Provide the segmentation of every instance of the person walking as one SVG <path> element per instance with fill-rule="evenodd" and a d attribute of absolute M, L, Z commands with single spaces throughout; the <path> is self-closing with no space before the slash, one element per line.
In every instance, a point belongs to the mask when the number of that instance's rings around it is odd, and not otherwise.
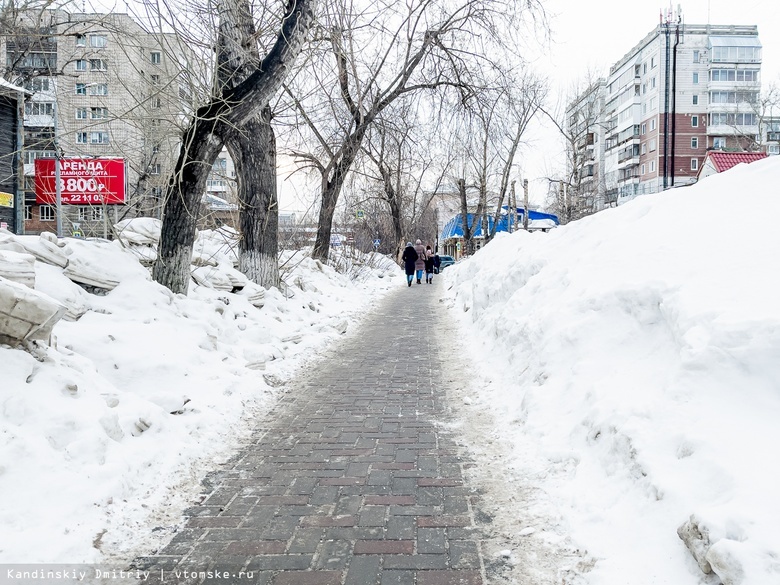
<path fill-rule="evenodd" d="M 441 259 L 438 253 L 438 252 L 434 254 L 434 273 L 438 274 L 440 271 L 441 263 Z"/>
<path fill-rule="evenodd" d="M 415 272 L 416 263 L 418 259 L 418 255 L 411 242 L 408 242 L 402 256 L 402 260 L 404 264 L 404 268 L 407 279 L 408 287 L 411 287 Z"/>
<path fill-rule="evenodd" d="M 420 239 L 417 239 L 414 249 L 418 256 L 415 265 L 417 284 L 422 284 L 422 279 L 423 273 L 425 269 L 425 261 L 427 257 L 423 246 Z"/>
<path fill-rule="evenodd" d="M 429 244 L 426 248 L 425 273 L 426 275 L 426 283 L 432 284 L 435 264 L 434 255 Z"/>

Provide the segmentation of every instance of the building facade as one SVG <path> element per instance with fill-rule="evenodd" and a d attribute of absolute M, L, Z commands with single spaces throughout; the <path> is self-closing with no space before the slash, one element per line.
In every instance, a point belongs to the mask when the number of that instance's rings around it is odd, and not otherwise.
<path fill-rule="evenodd" d="M 62 158 L 121 158 L 125 159 L 126 201 L 124 205 L 67 205 L 62 208 L 63 235 L 80 234 L 87 236 L 107 235 L 108 225 L 123 217 L 142 215 L 159 216 L 165 187 L 180 141 L 182 117 L 191 91 L 181 65 L 186 50 L 177 50 L 175 39 L 147 33 L 127 14 L 91 14 L 49 10 L 33 15 L 21 15 L 11 34 L 5 34 L 0 42 L 0 62 L 5 65 L 4 76 L 32 92 L 25 106 L 25 232 L 55 231 L 56 211 L 52 205 L 37 205 L 33 186 L 34 162 L 37 158 L 55 158 L 57 151 Z"/>
<path fill-rule="evenodd" d="M 695 182 L 698 171 L 707 151 L 712 149 L 749 151 L 763 149 L 760 125 L 764 114 L 760 110 L 761 47 L 756 26 L 686 25 L 679 16 L 671 14 L 611 68 L 603 87 L 603 105 L 595 127 L 603 129 L 603 134 L 594 133 L 594 142 L 603 141 L 603 178 L 604 200 L 609 203 L 623 204 L 637 196 Z M 574 107 L 566 115 L 582 117 L 582 108 Z"/>

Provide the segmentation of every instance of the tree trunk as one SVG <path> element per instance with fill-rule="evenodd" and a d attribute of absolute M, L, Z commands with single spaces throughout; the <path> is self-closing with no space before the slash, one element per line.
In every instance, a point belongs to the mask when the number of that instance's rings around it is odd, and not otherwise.
<path fill-rule="evenodd" d="M 332 167 L 331 178 L 323 180 L 322 197 L 317 234 L 311 258 L 327 263 L 330 246 L 330 242 L 332 231 L 332 223 L 339 196 L 349 170 L 357 155 L 369 125 L 368 120 L 357 127 L 347 143 L 337 164 Z"/>
<path fill-rule="evenodd" d="M 282 24 L 273 47 L 259 65 L 239 83 L 228 87 L 196 112 L 184 137 L 181 150 L 168 189 L 157 261 L 153 269 L 153 279 L 174 292 L 186 294 L 190 278 L 190 264 L 199 210 L 207 178 L 220 151 L 226 134 L 232 128 L 241 128 L 256 118 L 282 84 L 292 64 L 301 50 L 314 20 L 314 11 L 317 0 L 287 0 Z M 221 18 L 229 20 L 222 25 L 239 28 L 242 24 L 241 10 L 246 12 L 241 3 L 226 0 L 222 7 Z M 230 60 L 218 63 L 220 67 L 226 64 L 230 75 Z M 231 34 L 231 38 L 244 34 L 240 31 Z M 236 71 L 244 64 L 238 61 Z M 246 55 L 251 54 L 251 49 L 247 48 Z M 223 77 L 220 88 L 225 86 Z M 234 18 L 239 22 L 229 22 Z"/>
<path fill-rule="evenodd" d="M 271 109 L 266 105 L 261 115 L 249 121 L 238 131 L 232 133 L 225 143 L 234 162 L 238 183 L 238 195 L 240 203 L 240 222 L 241 238 L 239 244 L 239 268 L 250 280 L 267 288 L 280 286 L 278 260 L 278 207 L 276 177 L 276 150 L 274 133 L 270 123 Z"/>
<path fill-rule="evenodd" d="M 250 280 L 267 288 L 280 286 L 278 262 L 278 207 L 276 177 L 276 149 L 274 132 L 270 124 L 272 114 L 270 106 L 266 103 L 261 112 L 238 128 L 229 133 L 225 143 L 235 166 L 240 210 L 239 224 L 241 235 L 239 242 L 239 268 Z M 226 6 L 222 17 L 218 42 L 218 80 L 224 88 L 229 88 L 245 80 L 257 67 L 260 60 L 255 39 L 256 33 L 249 0 L 235 0 L 235 4 Z"/>
<path fill-rule="evenodd" d="M 207 178 L 212 166 L 222 147 L 222 138 L 215 133 L 215 122 L 195 117 L 185 134 L 181 151 L 167 189 L 161 234 L 156 262 L 153 267 L 153 279 L 175 293 L 186 294 L 191 276 L 190 266 L 198 216 Z"/>

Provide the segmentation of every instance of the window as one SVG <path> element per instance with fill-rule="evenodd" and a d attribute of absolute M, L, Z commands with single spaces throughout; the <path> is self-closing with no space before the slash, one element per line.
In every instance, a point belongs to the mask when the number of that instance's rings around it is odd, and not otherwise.
<path fill-rule="evenodd" d="M 54 208 L 48 205 L 41 205 L 39 209 L 40 209 L 40 221 L 54 221 L 55 217 Z"/>
<path fill-rule="evenodd" d="M 78 34 L 75 38 L 75 43 L 76 47 L 86 47 L 86 37 L 85 35 Z"/>
<path fill-rule="evenodd" d="M 78 217 L 80 221 L 94 221 L 103 219 L 103 211 L 102 207 L 83 206 L 78 208 Z"/>
<path fill-rule="evenodd" d="M 717 137 L 713 139 L 713 148 L 716 149 L 725 149 L 726 145 L 726 139 L 723 137 Z"/>
<path fill-rule="evenodd" d="M 103 83 L 98 83 L 94 84 L 89 84 L 89 95 L 96 96 L 104 96 L 108 95 L 108 85 Z"/>
<path fill-rule="evenodd" d="M 697 72 L 693 72 L 693 84 L 698 84 L 699 82 L 699 73 Z"/>
<path fill-rule="evenodd" d="M 652 152 L 656 150 L 656 139 L 650 139 L 648 147 L 650 152 Z"/>
<path fill-rule="evenodd" d="M 160 198 L 162 195 L 162 187 L 158 186 L 151 188 L 151 194 L 156 198 Z"/>
<path fill-rule="evenodd" d="M 154 145 L 152 148 L 152 154 L 158 154 L 160 149 L 159 145 Z"/>
<path fill-rule="evenodd" d="M 698 149 L 698 137 L 692 137 L 691 140 L 691 149 Z"/>
<path fill-rule="evenodd" d="M 150 174 L 153 175 L 160 175 L 161 173 L 161 165 L 160 163 L 157 163 L 150 165 Z"/>
<path fill-rule="evenodd" d="M 710 116 L 710 125 L 717 125 L 740 126 L 756 126 L 758 123 L 758 118 L 757 114 L 751 113 L 712 113 Z"/>
<path fill-rule="evenodd" d="M 154 51 L 150 53 L 150 59 L 152 64 L 159 65 L 161 62 L 161 53 L 156 51 Z"/>
<path fill-rule="evenodd" d="M 108 67 L 107 60 L 103 59 L 90 59 L 90 71 L 107 71 Z"/>
<path fill-rule="evenodd" d="M 641 147 L 641 155 L 645 155 L 647 151 L 647 146 L 646 144 L 642 144 Z"/>
<path fill-rule="evenodd" d="M 161 119 L 153 119 L 150 121 L 151 127 L 155 128 L 159 128 L 161 125 Z"/>
<path fill-rule="evenodd" d="M 162 101 L 160 97 L 156 97 L 152 98 L 152 107 L 155 108 L 161 108 L 162 106 Z"/>
<path fill-rule="evenodd" d="M 643 83 L 642 86 L 642 93 L 643 95 L 647 93 L 647 83 Z"/>
<path fill-rule="evenodd" d="M 76 108 L 76 119 L 79 120 L 83 120 L 87 119 L 87 109 L 85 108 Z"/>
<path fill-rule="evenodd" d="M 646 166 L 647 165 L 643 164 L 641 166 L 641 175 L 644 175 L 646 172 Z"/>
<path fill-rule="evenodd" d="M 654 172 L 655 172 L 655 166 L 656 162 L 653 160 L 654 161 L 650 161 L 650 169 L 649 169 L 651 173 Z"/>
<path fill-rule="evenodd" d="M 651 60 L 651 69 L 656 67 L 656 57 L 652 57 Z"/>
<path fill-rule="evenodd" d="M 654 117 L 650 122 L 650 130 L 653 131 L 656 129 L 656 120 Z"/>
<path fill-rule="evenodd" d="M 54 102 L 29 102 L 25 104 L 25 115 L 30 116 L 41 116 L 39 115 L 53 116 L 54 112 Z"/>
<path fill-rule="evenodd" d="M 737 47 L 717 46 L 712 48 L 712 62 L 759 62 L 761 59 L 761 47 Z"/>
<path fill-rule="evenodd" d="M 698 50 L 694 50 L 693 53 L 693 62 L 695 63 L 699 63 L 700 61 L 700 51 Z"/>
<path fill-rule="evenodd" d="M 75 70 L 78 71 L 82 72 L 87 70 L 87 61 L 84 59 L 79 59 L 75 61 Z"/>
<path fill-rule="evenodd" d="M 690 164 L 690 168 L 693 172 L 694 171 L 698 170 L 698 159 L 694 158 L 692 158 Z"/>
<path fill-rule="evenodd" d="M 699 101 L 698 98 L 699 98 L 698 94 L 694 94 L 693 96 L 692 94 L 692 105 L 698 105 Z"/>
<path fill-rule="evenodd" d="M 780 145 L 774 144 L 770 145 L 768 145 L 767 149 L 767 153 L 771 155 L 775 155 L 780 154 Z"/>
<path fill-rule="evenodd" d="M 651 89 L 656 87 L 656 77 L 652 77 L 654 78 L 651 78 Z"/>
<path fill-rule="evenodd" d="M 25 164 L 33 164 L 36 159 L 43 158 L 55 158 L 55 152 L 45 150 L 41 151 L 33 150 L 24 150 L 24 160 Z"/>
<path fill-rule="evenodd" d="M 90 134 L 90 144 L 109 144 L 109 136 L 107 131 L 91 131 Z"/>
<path fill-rule="evenodd" d="M 27 221 L 31 221 L 32 219 L 32 207 L 30 206 L 25 206 L 24 209 L 24 220 Z"/>
<path fill-rule="evenodd" d="M 697 115 L 693 115 L 692 117 L 691 115 L 691 126 L 694 127 L 698 127 L 699 125 L 699 118 Z"/>
<path fill-rule="evenodd" d="M 50 77 L 36 77 L 29 81 L 25 84 L 25 88 L 34 93 L 44 91 L 50 91 Z"/>
<path fill-rule="evenodd" d="M 87 133 L 85 132 L 76 132 L 76 144 L 86 144 L 87 142 Z"/>
<path fill-rule="evenodd" d="M 78 95 L 86 95 L 86 91 L 87 85 L 84 83 L 76 83 L 75 88 L 75 94 Z"/>
<path fill-rule="evenodd" d="M 160 76 L 155 74 L 156 75 L 150 75 L 150 79 L 152 84 L 155 85 L 159 85 L 160 80 Z"/>
<path fill-rule="evenodd" d="M 646 123 L 642 123 L 641 126 L 641 135 L 645 135 L 646 133 Z"/>
<path fill-rule="evenodd" d="M 643 66 L 643 74 L 646 74 L 647 72 L 647 63 L 644 63 Z"/>
<path fill-rule="evenodd" d="M 104 107 L 91 107 L 90 110 L 90 119 L 104 119 L 108 118 L 108 108 Z"/>
<path fill-rule="evenodd" d="M 104 35 L 90 35 L 89 39 L 90 41 L 90 47 L 97 48 L 105 48 L 107 45 L 107 37 Z"/>

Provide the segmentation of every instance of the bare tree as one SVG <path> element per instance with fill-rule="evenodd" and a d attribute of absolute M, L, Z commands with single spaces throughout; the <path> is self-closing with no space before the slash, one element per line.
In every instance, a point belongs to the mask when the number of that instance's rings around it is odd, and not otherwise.
<path fill-rule="evenodd" d="M 239 127 L 229 129 L 226 135 L 226 145 L 235 165 L 240 211 L 239 269 L 253 281 L 267 287 L 278 286 L 280 282 L 278 259 L 278 208 L 276 178 L 276 147 L 274 131 L 271 125 L 271 108 L 267 102 L 260 112 Z M 218 82 L 225 88 L 233 87 L 245 79 L 259 66 L 260 58 L 256 41 L 257 35 L 249 1 L 237 0 L 234 4 L 226 8 L 231 12 L 230 18 L 223 18 L 219 26 L 218 53 Z"/>
<path fill-rule="evenodd" d="M 305 124 L 309 131 L 308 136 L 317 142 L 317 149 L 298 148 L 293 151 L 295 155 L 318 170 L 321 178 L 321 201 L 318 230 L 313 256 L 324 261 L 328 258 L 332 221 L 342 188 L 370 127 L 389 106 L 405 95 L 449 86 L 467 92 L 474 83 L 470 77 L 473 64 L 489 57 L 481 53 L 489 39 L 500 36 L 498 22 L 513 15 L 488 0 L 467 0 L 458 4 L 426 0 L 415 0 L 402 5 L 384 0 L 370 9 L 358 11 L 354 6 L 333 4 L 325 18 L 319 36 L 329 51 L 315 52 L 306 67 L 317 72 L 319 87 L 292 83 L 287 92 L 298 113 L 294 126 Z M 335 75 L 328 76 L 327 59 L 335 59 Z M 528 11 L 535 11 L 539 5 L 534 1 L 524 5 Z"/>
<path fill-rule="evenodd" d="M 609 122 L 604 120 L 605 107 L 602 88 L 603 80 L 594 80 L 589 76 L 584 88 L 580 85 L 575 87 L 564 111 L 556 113 L 544 107 L 540 109 L 553 124 L 558 131 L 563 141 L 566 158 L 566 166 L 564 171 L 547 177 L 549 186 L 548 208 L 558 215 L 563 224 L 596 212 L 606 204 L 606 184 L 609 179 L 605 176 L 603 161 L 599 160 L 598 148 L 603 148 L 597 137 L 610 129 Z M 625 156 L 635 156 L 633 150 Z"/>
<path fill-rule="evenodd" d="M 207 176 L 229 132 L 244 125 L 259 114 L 282 84 L 287 73 L 301 50 L 314 17 L 315 0 L 288 0 L 285 6 L 284 17 L 274 45 L 254 70 L 240 83 L 215 92 L 212 98 L 195 112 L 183 137 L 181 150 L 168 186 L 158 256 L 153 269 L 153 279 L 175 292 L 186 292 L 190 278 L 190 262 L 199 207 Z M 230 2 L 226 0 L 219 5 L 221 19 L 231 19 Z"/>

